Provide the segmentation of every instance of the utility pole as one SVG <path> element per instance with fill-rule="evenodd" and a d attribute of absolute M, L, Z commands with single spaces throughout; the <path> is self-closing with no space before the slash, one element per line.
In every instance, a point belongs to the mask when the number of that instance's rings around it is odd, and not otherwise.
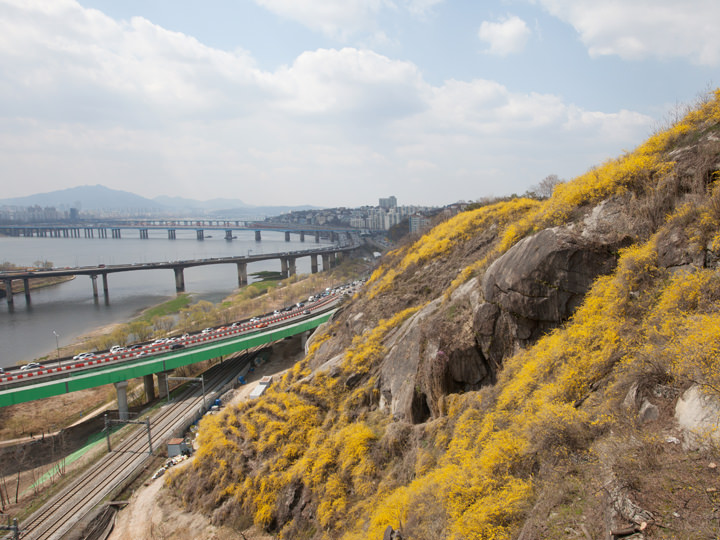
<path fill-rule="evenodd" d="M 8 522 L 7 526 L 0 525 L 0 531 L 13 531 L 13 540 L 19 540 L 20 536 L 19 537 L 20 530 L 17 518 L 13 518 L 11 523 L 10 517 L 8 515 Z"/>
<path fill-rule="evenodd" d="M 62 368 L 61 367 L 60 357 L 59 348 L 59 334 L 54 330 L 51 332 L 54 334 L 56 341 L 57 356 L 58 362 L 58 369 Z"/>
<path fill-rule="evenodd" d="M 148 436 L 149 450 L 149 454 L 152 455 L 153 451 L 150 422 L 149 418 L 144 421 L 138 420 L 113 420 L 109 419 L 108 415 L 109 414 L 105 413 L 105 428 L 106 432 L 108 453 L 111 452 L 110 433 L 110 425 L 114 423 L 117 424 L 142 424 L 146 426 Z"/>

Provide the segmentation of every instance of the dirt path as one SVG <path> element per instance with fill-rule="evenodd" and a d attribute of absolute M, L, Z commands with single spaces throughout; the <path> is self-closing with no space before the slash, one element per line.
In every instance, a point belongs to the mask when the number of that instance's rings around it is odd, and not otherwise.
<path fill-rule="evenodd" d="M 228 540 L 242 539 L 243 534 L 246 540 L 273 540 L 273 536 L 253 527 L 241 532 L 212 525 L 208 516 L 193 512 L 189 512 L 180 507 L 171 494 L 164 489 L 164 477 L 154 480 L 149 480 L 133 494 L 128 505 L 118 513 L 113 531 L 108 540 L 197 540 Z M 247 376 L 248 383 L 234 390 L 230 404 L 247 399 L 259 379 L 266 375 L 280 376 L 304 356 L 304 352 L 299 349 L 299 337 L 277 343 L 273 347 L 273 353 L 266 363 L 258 367 Z M 187 467 L 193 460 L 188 460 L 177 467 Z"/>

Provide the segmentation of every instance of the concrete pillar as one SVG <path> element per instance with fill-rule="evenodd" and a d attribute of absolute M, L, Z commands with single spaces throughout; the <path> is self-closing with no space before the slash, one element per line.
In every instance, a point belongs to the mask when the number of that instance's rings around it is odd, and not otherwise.
<path fill-rule="evenodd" d="M 225 232 L 225 240 L 231 241 L 233 238 L 232 232 L 234 232 L 230 229 L 226 229 Z"/>
<path fill-rule="evenodd" d="M 330 258 L 329 254 L 322 254 L 323 267 L 323 271 L 326 271 L 330 269 Z"/>
<path fill-rule="evenodd" d="M 305 241 L 305 231 L 301 231 L 300 234 L 300 241 L 303 242 Z"/>
<path fill-rule="evenodd" d="M 109 294 L 108 283 L 107 272 L 103 272 L 102 275 L 103 287 L 104 297 L 106 302 L 109 301 Z"/>
<path fill-rule="evenodd" d="M 119 420 L 128 420 L 129 416 L 128 404 L 127 397 L 127 391 L 128 381 L 121 381 L 114 383 L 116 389 L 118 406 L 119 416 Z"/>
<path fill-rule="evenodd" d="M 12 280 L 10 279 L 5 279 L 4 281 L 5 285 L 6 297 L 8 306 L 10 306 L 14 305 L 13 293 L 12 286 Z"/>
<path fill-rule="evenodd" d="M 312 254 L 311 257 L 311 273 L 313 273 L 313 274 L 318 272 L 318 258 L 317 254 Z"/>
<path fill-rule="evenodd" d="M 261 241 L 261 232 L 260 230 L 256 230 L 255 233 L 255 241 L 257 242 Z"/>
<path fill-rule="evenodd" d="M 30 290 L 29 279 L 27 278 L 23 278 L 24 292 L 27 305 L 31 303 Z"/>
<path fill-rule="evenodd" d="M 196 232 L 197 240 L 204 240 L 204 230 L 202 229 L 197 229 Z"/>
<path fill-rule="evenodd" d="M 238 286 L 241 287 L 248 284 L 247 269 L 247 263 L 241 262 L 236 263 L 237 267 L 238 282 Z"/>
<path fill-rule="evenodd" d="M 281 258 L 281 274 L 283 278 L 289 277 L 288 276 L 288 260 L 285 258 Z"/>
<path fill-rule="evenodd" d="M 183 267 L 177 267 L 173 269 L 175 274 L 175 283 L 177 292 L 185 292 L 184 276 Z"/>
<path fill-rule="evenodd" d="M 320 231 L 316 231 L 315 234 L 315 242 L 318 243 L 320 242 Z"/>
<path fill-rule="evenodd" d="M 288 263 L 289 269 L 288 267 L 289 274 L 288 272 L 288 277 L 296 274 L 296 259 L 295 257 L 291 257 L 289 258 L 288 259 Z"/>
<path fill-rule="evenodd" d="M 92 283 L 93 292 L 93 296 L 94 298 L 98 298 L 97 278 L 97 274 L 91 274 L 90 276 Z"/>
<path fill-rule="evenodd" d="M 152 374 L 144 375 L 143 378 L 144 388 L 147 401 L 150 402 L 155 399 L 155 394 L 154 379 Z"/>
<path fill-rule="evenodd" d="M 160 372 L 156 374 L 158 381 L 158 394 L 159 398 L 163 399 L 168 397 L 168 382 L 167 377 L 170 372 Z"/>
<path fill-rule="evenodd" d="M 310 333 L 311 332 L 307 331 L 300 334 L 301 346 L 301 347 L 304 351 L 306 348 L 306 346 Z"/>
<path fill-rule="evenodd" d="M 290 242 L 290 233 L 289 231 L 285 231 L 285 240 L 286 242 Z"/>

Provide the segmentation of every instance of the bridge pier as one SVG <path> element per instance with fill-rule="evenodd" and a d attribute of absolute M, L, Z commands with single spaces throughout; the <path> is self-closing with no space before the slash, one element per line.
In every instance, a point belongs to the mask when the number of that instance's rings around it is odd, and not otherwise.
<path fill-rule="evenodd" d="M 322 255 L 322 259 L 323 271 L 326 271 L 330 269 L 330 258 L 329 254 L 323 253 Z"/>
<path fill-rule="evenodd" d="M 25 298 L 28 305 L 31 303 L 30 291 L 29 280 L 28 278 L 24 278 L 23 281 Z"/>
<path fill-rule="evenodd" d="M 175 240 L 176 238 L 176 229 L 168 229 L 168 239 Z"/>
<path fill-rule="evenodd" d="M 307 353 L 306 347 L 308 339 L 310 335 L 310 331 L 307 331 L 300 334 L 300 338 L 301 348 Z"/>
<path fill-rule="evenodd" d="M 300 231 L 300 240 L 301 242 L 305 242 L 305 233 L 304 231 Z"/>
<path fill-rule="evenodd" d="M 158 381 L 158 397 L 161 399 L 167 398 L 169 389 L 168 384 L 168 377 L 170 370 L 165 372 L 160 372 L 156 373 Z"/>
<path fill-rule="evenodd" d="M 320 231 L 316 231 L 315 234 L 315 243 L 320 243 Z"/>
<path fill-rule="evenodd" d="M 281 258 L 281 274 L 283 278 L 289 277 L 288 276 L 288 262 L 287 258 Z"/>
<path fill-rule="evenodd" d="M 290 242 L 290 233 L 289 231 L 285 231 L 285 240 L 286 242 Z"/>
<path fill-rule="evenodd" d="M 197 228 L 196 233 L 197 240 L 204 240 L 204 230 L 202 229 L 198 229 Z"/>
<path fill-rule="evenodd" d="M 296 274 L 296 258 L 294 257 L 289 257 L 288 259 L 289 273 L 288 277 L 289 277 Z"/>
<path fill-rule="evenodd" d="M 148 374 L 143 376 L 144 389 L 147 402 L 152 402 L 155 398 L 155 392 L 154 379 L 152 374 Z"/>
<path fill-rule="evenodd" d="M 255 233 L 255 241 L 257 242 L 261 241 L 261 232 L 260 230 L 256 230 Z"/>
<path fill-rule="evenodd" d="M 108 301 L 109 303 L 109 294 L 108 283 L 107 272 L 103 272 L 102 274 L 103 286 L 104 298 L 107 304 Z"/>
<path fill-rule="evenodd" d="M 184 272 L 182 267 L 173 268 L 175 275 L 175 283 L 177 292 L 184 292 L 185 290 L 184 276 Z"/>
<path fill-rule="evenodd" d="M 98 297 L 97 278 L 97 274 L 90 274 L 91 282 L 92 282 L 93 296 L 96 300 Z"/>
<path fill-rule="evenodd" d="M 232 230 L 230 229 L 226 229 L 225 232 L 225 240 L 230 241 L 233 239 Z"/>
<path fill-rule="evenodd" d="M 12 280 L 10 279 L 5 279 L 4 281 L 5 285 L 6 297 L 8 306 L 13 306 L 14 304 L 12 285 Z"/>
<path fill-rule="evenodd" d="M 147 239 L 149 238 L 149 234 L 148 229 L 141 228 L 140 230 L 139 228 L 139 235 L 140 239 Z"/>
<path fill-rule="evenodd" d="M 247 263 L 241 262 L 236 263 L 237 267 L 238 283 L 238 287 L 242 287 L 248 284 L 247 269 Z"/>
<path fill-rule="evenodd" d="M 318 258 L 317 254 L 312 254 L 311 257 L 311 273 L 313 273 L 313 274 L 318 272 Z"/>
<path fill-rule="evenodd" d="M 114 383 L 116 389 L 118 406 L 119 416 L 119 420 L 128 420 L 129 416 L 129 413 L 127 397 L 127 391 L 128 381 L 122 381 Z"/>

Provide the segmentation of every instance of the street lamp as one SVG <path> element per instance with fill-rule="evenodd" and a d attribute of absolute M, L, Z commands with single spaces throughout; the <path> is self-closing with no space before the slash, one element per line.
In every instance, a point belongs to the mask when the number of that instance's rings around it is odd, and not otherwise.
<path fill-rule="evenodd" d="M 59 337 L 58 333 L 54 330 L 52 332 L 54 335 L 56 340 L 56 344 L 58 363 L 58 368 L 59 370 L 61 366 L 59 348 Z"/>

